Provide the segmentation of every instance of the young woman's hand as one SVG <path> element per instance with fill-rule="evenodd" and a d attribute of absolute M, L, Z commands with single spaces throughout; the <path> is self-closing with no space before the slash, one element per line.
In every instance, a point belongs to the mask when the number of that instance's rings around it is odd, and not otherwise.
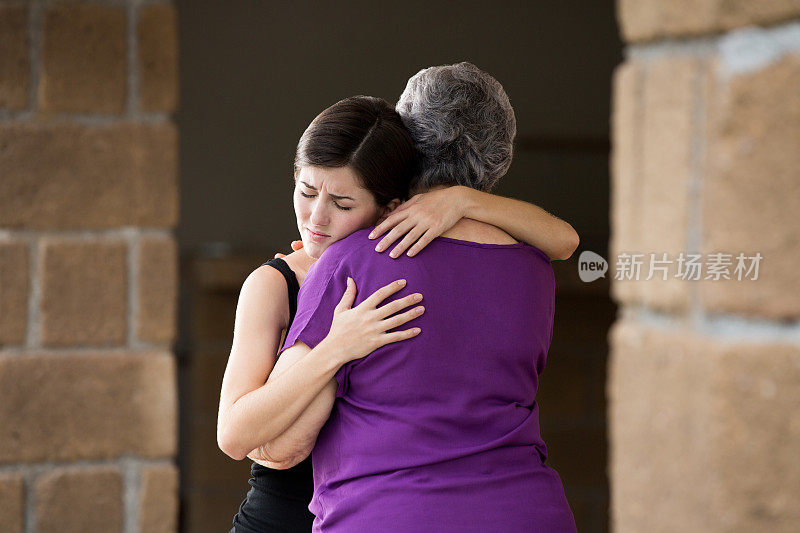
<path fill-rule="evenodd" d="M 406 235 L 391 251 L 390 256 L 395 259 L 411 246 L 408 255 L 414 256 L 434 239 L 452 227 L 465 214 L 466 198 L 462 186 L 452 186 L 415 195 L 392 211 L 369 235 L 370 240 L 376 238 L 388 230 L 391 231 L 376 245 L 376 251 L 381 252 L 386 249 L 401 236 Z"/>
<path fill-rule="evenodd" d="M 417 327 L 389 333 L 387 331 L 402 325 L 424 314 L 424 306 L 419 306 L 394 316 L 390 316 L 422 300 L 422 294 L 415 293 L 378 307 L 381 302 L 404 287 L 406 280 L 398 280 L 378 289 L 356 307 L 351 308 L 357 293 L 355 281 L 348 277 L 348 286 L 335 310 L 330 332 L 322 342 L 338 352 L 342 359 L 342 363 L 363 357 L 386 344 L 409 339 L 419 334 L 421 329 Z"/>
<path fill-rule="evenodd" d="M 291 247 L 294 252 L 300 249 L 303 248 L 303 244 L 302 240 L 296 240 L 291 242 Z M 286 257 L 286 254 L 278 253 L 276 253 L 274 257 L 275 258 L 282 258 Z"/>

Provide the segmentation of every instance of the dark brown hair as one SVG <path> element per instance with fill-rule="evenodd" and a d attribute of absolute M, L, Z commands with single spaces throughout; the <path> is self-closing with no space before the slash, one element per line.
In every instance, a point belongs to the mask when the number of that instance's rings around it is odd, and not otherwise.
<path fill-rule="evenodd" d="M 312 121 L 299 140 L 295 158 L 295 177 L 302 166 L 337 167 L 350 166 L 357 174 L 363 187 L 371 193 L 379 206 L 385 206 L 394 198 L 407 199 L 410 183 L 417 169 L 417 153 L 412 139 L 399 114 L 389 103 L 382 99 L 368 96 L 355 96 L 340 101 L 324 110 Z"/>

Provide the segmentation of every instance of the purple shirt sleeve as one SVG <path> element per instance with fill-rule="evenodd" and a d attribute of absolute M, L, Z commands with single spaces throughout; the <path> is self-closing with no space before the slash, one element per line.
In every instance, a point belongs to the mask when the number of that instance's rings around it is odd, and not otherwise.
<path fill-rule="evenodd" d="M 330 331 L 335 309 L 342 297 L 347 287 L 347 277 L 352 275 L 344 271 L 342 264 L 341 257 L 334 253 L 330 254 L 323 253 L 322 257 L 310 268 L 299 291 L 296 315 L 286 336 L 283 347 L 280 351 L 279 355 L 299 341 L 313 349 L 327 336 Z M 344 367 L 339 369 L 335 377 L 338 383 L 337 397 L 346 392 L 346 374 Z"/>

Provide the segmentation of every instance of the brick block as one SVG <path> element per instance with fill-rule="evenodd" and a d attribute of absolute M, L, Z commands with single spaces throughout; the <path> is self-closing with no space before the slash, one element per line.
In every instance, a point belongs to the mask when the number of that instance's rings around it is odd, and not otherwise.
<path fill-rule="evenodd" d="M 0 531 L 7 533 L 23 533 L 25 503 L 24 482 L 22 474 L 15 473 L 0 474 L 0 504 Z"/>
<path fill-rule="evenodd" d="M 97 353 L 75 354 L 33 354 L 0 356 L 0 443 L 0 464 L 43 461 L 71 461 L 79 459 L 107 458 L 130 454 L 148 457 L 171 457 L 176 453 L 177 435 L 177 395 L 174 357 L 166 352 L 141 353 Z"/>
<path fill-rule="evenodd" d="M 610 291 L 615 301 L 622 303 L 634 303 L 641 299 L 638 283 L 613 280 L 615 268 L 615 256 L 624 251 L 628 252 L 642 250 L 641 238 L 643 206 L 641 200 L 642 155 L 643 105 L 644 67 L 629 60 L 617 67 L 613 74 L 613 94 L 611 124 L 612 128 L 612 149 L 610 157 L 611 177 L 610 201 L 611 205 L 610 216 L 609 271 L 606 276 L 611 280 Z"/>
<path fill-rule="evenodd" d="M 29 280 L 30 274 L 28 246 L 23 242 L 0 242 L 0 346 L 8 344 L 21 344 L 25 342 L 28 312 Z"/>
<path fill-rule="evenodd" d="M 644 90 L 643 169 L 641 197 L 642 207 L 642 251 L 646 253 L 644 265 L 648 271 L 643 277 L 649 277 L 651 253 L 659 260 L 666 251 L 669 259 L 676 259 L 681 252 L 687 252 L 687 228 L 689 216 L 689 185 L 692 167 L 693 120 L 696 97 L 700 98 L 697 82 L 702 72 L 697 59 L 668 56 L 651 64 L 648 70 Z M 670 311 L 683 311 L 688 307 L 689 282 L 674 277 L 677 272 L 677 263 L 669 265 L 666 281 L 656 272 L 652 279 L 639 282 L 644 303 L 652 307 Z"/>
<path fill-rule="evenodd" d="M 685 331 L 670 333 L 642 329 L 634 324 L 618 321 L 610 331 L 611 349 L 608 388 L 609 412 L 609 474 L 611 481 L 612 531 L 714 531 L 708 507 L 711 499 L 712 483 L 707 461 L 711 452 L 706 426 L 710 399 L 709 385 L 711 358 L 706 355 L 704 342 Z"/>
<path fill-rule="evenodd" d="M 120 123 L 109 125 L 86 125 L 36 122 L 0 124 L 0 221 L 0 226 L 40 229 L 92 229 L 127 226 L 174 227 L 178 219 L 177 131 L 172 123 L 146 124 Z"/>
<path fill-rule="evenodd" d="M 800 56 L 790 56 L 759 71 L 729 78 L 717 74 L 709 106 L 708 174 L 704 184 L 703 207 L 703 253 L 731 253 L 730 280 L 707 280 L 700 284 L 702 306 L 712 312 L 730 312 L 776 319 L 800 318 L 800 281 L 795 272 L 800 261 L 799 223 L 797 215 L 800 210 L 800 181 L 797 176 L 800 165 L 800 75 Z M 735 258 L 740 252 L 752 257 L 758 251 L 762 256 L 757 280 L 738 280 L 734 278 Z"/>
<path fill-rule="evenodd" d="M 794 18 L 800 15 L 800 4 L 795 0 L 772 0 L 768 2 L 756 2 L 717 0 L 673 0 L 666 2 L 658 0 L 617 0 L 617 16 L 624 41 L 646 41 L 664 37 L 688 36 L 719 32 L 749 25 L 767 25 Z"/>
<path fill-rule="evenodd" d="M 796 505 L 800 497 L 800 457 L 797 452 L 800 447 L 800 347 L 785 345 L 740 344 L 714 346 L 717 350 L 712 391 L 713 395 L 713 450 L 709 467 L 717 474 L 716 507 L 721 530 L 790 532 L 795 530 L 800 522 L 800 508 Z"/>
<path fill-rule="evenodd" d="M 127 247 L 125 242 L 79 242 L 55 238 L 47 238 L 40 243 L 41 320 L 41 341 L 46 346 L 122 345 L 126 344 L 127 318 Z"/>
<path fill-rule="evenodd" d="M 28 102 L 30 75 L 28 28 L 28 11 L 25 5 L 9 5 L 0 7 L 0 108 L 15 110 L 27 108 Z"/>
<path fill-rule="evenodd" d="M 101 467 L 59 468 L 44 474 L 37 479 L 35 483 L 37 532 L 44 533 L 73 533 L 93 531 L 114 532 L 122 533 L 122 475 L 117 467 L 103 466 Z"/>
<path fill-rule="evenodd" d="M 685 330 L 668 331 L 645 328 L 634 323 L 620 322 L 611 330 L 612 354 L 609 385 L 610 473 L 612 481 L 613 529 L 619 531 L 791 531 L 800 520 L 800 511 L 794 503 L 800 496 L 800 462 L 796 453 L 800 441 L 800 347 L 784 345 L 732 343 L 704 337 Z"/>
<path fill-rule="evenodd" d="M 175 466 L 171 465 L 152 465 L 144 466 L 141 471 L 140 512 L 139 523 L 141 532 L 148 533 L 174 533 L 177 529 L 177 524 L 179 500 L 179 476 L 178 470 Z"/>
<path fill-rule="evenodd" d="M 110 114 L 119 114 L 124 111 L 126 96 L 126 17 L 124 7 L 92 4 L 51 5 L 44 15 L 43 30 L 41 78 L 38 92 L 39 107 L 42 112 L 86 112 Z"/>
<path fill-rule="evenodd" d="M 175 340 L 177 313 L 178 287 L 178 263 L 177 248 L 174 238 L 146 237 L 141 239 L 140 244 L 138 274 L 138 311 L 136 319 L 138 339 L 153 343 L 170 344 Z"/>
<path fill-rule="evenodd" d="M 687 252 L 687 228 L 689 212 L 689 184 L 692 171 L 692 150 L 695 101 L 700 96 L 698 82 L 701 78 L 701 66 L 695 58 L 669 56 L 653 61 L 646 67 L 629 66 L 619 71 L 615 88 L 616 117 L 614 121 L 615 145 L 619 142 L 619 151 L 611 162 L 615 176 L 612 212 L 619 211 L 613 217 L 612 256 L 610 262 L 610 276 L 614 276 L 617 270 L 616 255 L 622 252 L 643 253 L 640 280 L 613 280 L 612 293 L 616 299 L 629 303 L 638 302 L 667 311 L 683 311 L 688 306 L 689 282 L 674 277 L 677 272 L 677 263 L 668 264 L 666 280 L 657 270 L 649 281 L 651 252 L 659 260 L 665 252 L 668 260 L 675 260 L 680 252 Z M 639 68 L 644 70 L 643 79 L 636 73 Z"/>
<path fill-rule="evenodd" d="M 178 99 L 178 50 L 177 15 L 175 7 L 171 4 L 144 5 L 140 10 L 137 32 L 138 39 L 139 79 L 140 83 L 139 96 L 141 109 L 147 111 L 161 111 L 172 112 L 176 110 Z"/>

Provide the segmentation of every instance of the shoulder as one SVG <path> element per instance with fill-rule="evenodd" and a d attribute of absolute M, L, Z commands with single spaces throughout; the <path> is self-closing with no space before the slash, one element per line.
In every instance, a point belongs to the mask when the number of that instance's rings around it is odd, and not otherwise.
<path fill-rule="evenodd" d="M 308 277 L 329 277 L 339 270 L 351 271 L 351 266 L 360 264 L 370 256 L 369 252 L 374 250 L 375 241 L 369 239 L 368 235 L 371 227 L 357 231 L 342 239 L 331 244 L 309 270 Z"/>
<path fill-rule="evenodd" d="M 288 288 L 283 274 L 273 267 L 265 264 L 260 266 L 250 273 L 243 283 L 240 293 L 237 308 L 237 314 L 242 312 L 258 316 L 276 316 L 281 317 L 285 315 L 288 323 Z"/>
<path fill-rule="evenodd" d="M 250 273 L 243 283 L 242 290 L 252 290 L 258 288 L 276 288 L 280 286 L 286 288 L 285 280 L 282 273 L 276 268 L 267 264 L 262 264 Z"/>
<path fill-rule="evenodd" d="M 322 255 L 323 257 L 329 254 L 331 259 L 338 258 L 338 260 L 358 254 L 362 255 L 371 250 L 373 250 L 377 242 L 368 238 L 369 233 L 373 227 L 367 227 L 356 231 L 344 238 L 330 245 Z"/>

